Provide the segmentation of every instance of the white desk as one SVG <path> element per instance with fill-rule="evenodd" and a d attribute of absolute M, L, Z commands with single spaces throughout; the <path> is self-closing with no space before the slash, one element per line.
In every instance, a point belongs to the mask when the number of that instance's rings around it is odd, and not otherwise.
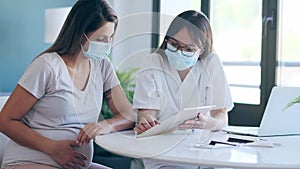
<path fill-rule="evenodd" d="M 244 146 L 209 149 L 204 149 L 194 148 L 193 145 L 198 142 L 201 132 L 189 133 L 188 135 L 181 132 L 144 138 L 136 138 L 132 131 L 125 131 L 104 135 L 96 136 L 95 142 L 102 147 L 107 150 L 120 155 L 136 158 L 148 158 L 171 162 L 176 162 L 200 165 L 202 166 L 221 167 L 243 168 L 276 169 L 300 169 L 300 136 L 268 137 L 267 139 L 275 143 L 281 144 L 282 145 L 271 148 L 263 147 L 256 147 Z M 222 139 L 227 140 L 227 134 L 223 132 L 218 132 L 213 134 L 207 142 L 211 139 Z"/>

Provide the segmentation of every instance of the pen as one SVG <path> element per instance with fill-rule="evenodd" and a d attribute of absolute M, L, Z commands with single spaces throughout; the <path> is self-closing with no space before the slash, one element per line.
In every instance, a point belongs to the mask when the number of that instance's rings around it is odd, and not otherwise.
<path fill-rule="evenodd" d="M 194 120 L 197 121 L 199 120 L 198 114 Z M 192 132 L 193 134 L 195 130 L 193 129 L 195 128 L 192 128 Z"/>

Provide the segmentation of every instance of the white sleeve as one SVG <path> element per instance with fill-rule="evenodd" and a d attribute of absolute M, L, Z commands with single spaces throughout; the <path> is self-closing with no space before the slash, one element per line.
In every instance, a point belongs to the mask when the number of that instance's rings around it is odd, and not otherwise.
<path fill-rule="evenodd" d="M 102 71 L 103 85 L 103 92 L 104 92 L 120 84 L 119 80 L 117 76 L 113 66 L 111 62 L 107 59 L 104 59 L 101 66 Z"/>
<path fill-rule="evenodd" d="M 209 61 L 205 63 L 205 66 L 208 74 L 208 81 L 206 91 L 206 104 L 209 105 L 216 105 L 216 108 L 225 108 L 229 111 L 233 108 L 233 104 L 231 96 L 229 87 L 222 64 L 219 58 L 216 54 L 212 54 L 212 55 L 207 56 L 212 58 L 207 58 Z"/>
<path fill-rule="evenodd" d="M 160 99 L 159 92 L 158 92 L 153 72 L 154 72 L 153 68 L 145 68 L 138 72 L 138 76 L 136 80 L 136 85 L 134 93 L 133 106 L 134 109 L 154 109 L 159 110 L 160 108 Z"/>
<path fill-rule="evenodd" d="M 46 93 L 50 86 L 50 84 L 53 78 L 53 71 L 49 64 L 41 57 L 43 56 L 40 56 L 34 60 L 27 68 L 25 72 L 21 78 L 18 83 L 21 86 L 29 92 L 38 99 L 39 99 Z"/>

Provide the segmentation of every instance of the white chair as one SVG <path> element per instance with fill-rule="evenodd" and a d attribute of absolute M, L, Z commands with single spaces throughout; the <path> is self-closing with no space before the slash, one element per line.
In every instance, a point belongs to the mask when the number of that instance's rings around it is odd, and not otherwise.
<path fill-rule="evenodd" d="M 0 166 L 1 166 L 3 154 L 4 152 L 4 150 L 9 139 L 9 138 L 5 136 L 5 135 L 0 132 Z M 0 111 L 7 100 L 9 96 L 0 96 Z"/>

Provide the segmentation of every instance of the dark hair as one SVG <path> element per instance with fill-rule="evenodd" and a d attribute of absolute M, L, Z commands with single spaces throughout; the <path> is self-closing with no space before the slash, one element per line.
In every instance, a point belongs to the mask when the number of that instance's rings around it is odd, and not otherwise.
<path fill-rule="evenodd" d="M 77 52 L 81 50 L 81 46 L 86 40 L 84 35 L 95 31 L 105 24 L 107 22 L 111 22 L 115 23 L 114 31 L 116 31 L 118 20 L 117 16 L 115 12 L 106 0 L 78 0 L 72 8 L 58 36 L 53 45 L 42 53 L 56 52 L 60 55 L 73 55 L 77 53 Z"/>
<path fill-rule="evenodd" d="M 204 50 L 200 55 L 199 59 L 205 58 L 208 54 L 212 52 L 213 48 L 212 49 L 213 42 L 212 31 L 208 18 L 202 13 L 192 10 L 188 10 L 177 15 L 171 23 L 165 36 L 164 40 L 159 48 L 158 53 L 162 53 L 166 48 L 167 43 L 165 40 L 166 40 L 170 37 L 174 36 L 176 34 L 181 30 L 184 28 L 187 28 L 196 45 L 200 48 L 202 43 L 202 49 Z"/>

